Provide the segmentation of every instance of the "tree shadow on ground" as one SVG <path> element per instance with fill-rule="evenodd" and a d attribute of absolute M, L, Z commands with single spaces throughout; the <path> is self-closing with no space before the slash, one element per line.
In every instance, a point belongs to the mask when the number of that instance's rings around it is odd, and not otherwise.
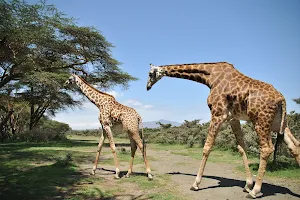
<path fill-rule="evenodd" d="M 148 199 L 143 195 L 121 194 L 115 194 L 107 196 L 104 191 L 103 191 L 97 187 L 92 191 L 96 191 L 92 194 L 86 194 L 83 192 L 76 192 L 81 189 L 86 185 L 90 185 L 93 184 L 93 181 L 87 181 L 89 176 L 77 171 L 71 166 L 60 166 L 53 164 L 54 165 L 36 167 L 26 171 L 15 171 L 14 173 L 8 174 L 5 176 L 1 175 L 0 182 L 0 199 L 12 199 L 10 200 L 19 199 L 34 199 L 65 199 L 69 198 L 82 199 L 100 199 L 109 200 L 120 199 L 120 197 L 124 197 L 131 199 L 141 200 Z M 2 168 L 1 170 L 6 170 Z"/>
<path fill-rule="evenodd" d="M 81 171 L 73 164 L 71 160 L 76 160 L 76 163 L 83 161 L 85 152 L 75 152 L 71 158 L 70 162 L 66 162 L 59 157 L 66 154 L 70 151 L 43 148 L 35 150 L 28 151 L 29 148 L 34 147 L 87 147 L 92 146 L 96 148 L 98 147 L 94 143 L 88 142 L 66 141 L 61 142 L 37 143 L 31 143 L 17 142 L 0 144 L 0 199 L 34 199 L 65 199 L 69 198 L 78 199 L 99 199 L 112 200 L 117 199 L 123 196 L 127 198 L 140 200 L 145 199 L 142 194 L 141 196 L 126 194 L 108 194 L 102 189 L 101 185 L 95 184 L 93 187 L 93 194 L 85 193 L 84 189 L 90 187 L 86 184 L 93 184 L 95 180 L 85 173 Z M 62 165 L 57 163 L 63 163 Z"/>
<path fill-rule="evenodd" d="M 76 172 L 72 166 L 61 167 L 54 164 L 50 165 L 37 167 L 24 171 L 21 169 L 12 171 L 10 168 L 5 166 L 6 165 L 1 165 L 0 195 L 0 199 L 43 199 L 44 197 L 48 197 L 58 195 L 60 188 L 65 188 L 78 182 L 83 176 L 80 172 Z M 11 173 L 4 173 L 9 172 Z"/>
<path fill-rule="evenodd" d="M 256 197 L 258 198 L 267 197 L 265 196 L 270 196 L 278 194 L 288 194 L 292 196 L 300 198 L 300 194 L 297 194 L 288 189 L 288 188 L 271 184 L 267 183 L 263 183 L 262 187 L 262 191 L 263 195 Z M 211 176 L 203 175 L 203 179 L 204 178 L 214 179 L 219 181 L 219 185 L 211 186 L 198 189 L 201 190 L 210 189 L 222 187 L 232 187 L 236 186 L 241 188 L 241 190 L 243 189 L 245 185 L 245 181 L 241 181 L 241 180 L 227 178 L 215 176 Z M 196 178 L 196 174 L 183 173 L 179 172 L 172 172 L 167 174 L 174 175 L 178 175 L 195 176 Z"/>
<path fill-rule="evenodd" d="M 101 170 L 109 173 L 105 174 L 107 175 L 111 175 L 115 174 L 115 170 L 108 169 L 102 168 L 97 168 L 97 170 Z M 148 177 L 147 173 L 139 172 L 133 172 L 132 171 L 131 176 L 145 176 L 146 178 Z M 120 174 L 119 174 L 122 179 L 123 176 L 124 178 L 127 173 L 127 171 L 120 171 Z M 92 168 L 87 168 L 90 169 Z"/>
<path fill-rule="evenodd" d="M 15 151 L 24 149 L 32 147 L 88 147 L 97 146 L 98 143 L 94 142 L 84 142 L 76 140 L 62 140 L 64 141 L 40 142 L 14 142 L 0 143 L 0 147 L 2 151 Z"/>

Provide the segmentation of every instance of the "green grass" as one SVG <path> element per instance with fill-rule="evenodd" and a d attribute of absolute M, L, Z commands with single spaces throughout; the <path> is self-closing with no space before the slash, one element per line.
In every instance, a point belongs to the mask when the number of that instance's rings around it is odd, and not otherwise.
<path fill-rule="evenodd" d="M 119 180 L 121 181 L 119 182 L 128 182 L 135 183 L 140 187 L 138 188 L 145 189 L 150 189 L 163 187 L 165 184 L 165 180 L 161 178 L 161 175 L 155 176 L 155 178 L 151 181 L 150 182 L 146 176 L 137 175 L 133 175 L 129 178 Z"/>
<path fill-rule="evenodd" d="M 153 181 L 148 181 L 146 175 L 133 174 L 131 178 L 116 180 L 114 187 L 108 186 L 106 180 L 98 177 L 85 175 L 78 167 L 82 164 L 87 164 L 91 166 L 95 158 L 98 141 L 98 137 L 69 136 L 69 140 L 58 142 L 36 143 L 14 142 L 0 144 L 0 199 L 71 199 L 75 200 L 109 198 L 113 199 L 123 195 L 128 195 L 124 189 L 128 183 L 134 184 L 138 189 L 144 193 L 143 197 L 151 199 L 160 199 L 164 200 L 173 199 L 185 199 L 181 194 L 176 193 L 176 186 L 172 185 L 170 178 L 171 175 L 164 175 L 156 174 Z M 190 157 L 201 160 L 202 155 L 202 148 L 188 148 L 183 145 L 173 145 L 149 144 L 149 148 L 154 149 L 171 151 L 171 153 Z M 242 160 L 238 153 L 226 151 L 215 150 L 210 154 L 209 162 L 235 163 L 243 171 Z M 296 168 L 292 169 L 286 168 L 284 163 L 280 169 L 267 172 L 267 176 L 283 177 L 300 179 L 300 169 Z M 130 158 L 129 140 L 116 138 L 116 143 L 125 146 L 125 151 L 120 149 L 120 145 L 117 145 L 117 151 L 118 157 L 122 165 L 128 166 Z M 99 165 L 109 165 L 114 169 L 114 160 L 110 148 L 106 142 L 101 154 Z M 251 168 L 255 171 L 257 167 L 258 159 L 251 158 Z M 142 156 L 140 154 L 135 157 L 135 164 L 143 164 Z M 151 162 L 155 162 L 155 159 L 150 157 Z M 144 165 L 139 166 L 144 170 Z"/>
<path fill-rule="evenodd" d="M 157 179 L 149 182 L 146 176 L 133 176 L 132 179 L 123 179 L 116 181 L 115 189 L 107 188 L 105 180 L 95 176 L 88 176 L 83 174 L 78 166 L 81 164 L 92 164 L 95 158 L 99 137 L 68 136 L 69 140 L 57 142 L 37 143 L 15 142 L 0 144 L 0 199 L 71 199 L 76 200 L 105 198 L 110 199 L 125 195 L 124 187 L 128 182 L 135 183 L 139 189 L 148 191 L 144 194 L 148 197 L 149 190 L 162 190 L 153 196 L 149 197 L 153 199 L 173 199 L 177 196 L 168 191 L 165 191 L 161 188 L 165 187 L 168 177 L 166 176 L 156 176 Z M 116 144 L 126 145 L 124 151 L 117 145 L 117 152 L 120 162 L 128 166 L 131 155 L 128 140 L 115 138 Z M 114 166 L 113 156 L 107 142 L 102 150 L 99 165 L 109 165 Z M 144 164 L 140 151 L 133 162 L 136 164 Z M 150 160 L 155 159 L 148 156 Z"/>
<path fill-rule="evenodd" d="M 58 142 L 36 143 L 15 142 L 0 144 L 0 199 L 42 199 L 46 198 L 71 199 L 80 199 L 93 198 L 112 197 L 116 193 L 121 193 L 120 189 L 116 190 L 109 190 L 99 187 L 104 180 L 83 175 L 77 166 L 83 163 L 90 163 L 91 165 L 95 158 L 97 149 L 98 137 L 84 137 L 72 136 L 70 140 Z M 114 164 L 110 148 L 103 148 L 102 155 L 109 155 L 107 159 L 100 160 L 100 164 Z M 124 153 L 118 152 L 121 161 L 129 162 L 130 156 L 129 152 Z M 134 163 L 142 163 L 142 159 L 137 156 Z M 124 140 L 117 139 L 115 143 L 124 143 Z M 77 187 L 83 183 L 84 187 Z M 109 146 L 106 143 L 105 147 Z M 89 183 L 93 183 L 91 186 Z"/>
<path fill-rule="evenodd" d="M 300 179 L 300 169 L 294 160 L 290 162 L 279 162 L 277 167 L 273 167 L 270 160 L 267 167 L 266 176 L 270 177 L 285 178 L 293 179 L 298 180 Z M 221 150 L 217 149 L 213 149 L 209 157 L 208 162 L 232 164 L 236 165 L 236 169 L 241 172 L 244 172 L 244 167 L 242 159 L 239 153 L 237 152 Z M 201 161 L 203 148 L 195 147 L 189 148 L 184 145 L 180 145 L 176 144 L 177 145 L 161 144 L 151 144 L 151 147 L 158 150 L 162 150 L 171 151 L 172 154 L 186 156 L 200 160 Z M 252 169 L 252 174 L 257 174 L 258 166 L 259 162 L 259 158 L 251 156 L 248 156 L 250 167 L 251 171 Z"/>
<path fill-rule="evenodd" d="M 148 199 L 169 200 L 177 199 L 182 200 L 186 199 L 186 198 L 179 194 L 173 191 L 176 191 L 176 186 L 172 185 L 168 185 L 173 182 L 171 182 L 171 175 L 166 174 L 162 175 L 157 174 L 152 181 L 149 181 L 146 176 L 136 175 L 134 175 L 129 178 L 120 180 L 121 183 L 127 183 L 125 182 L 135 183 L 141 189 L 147 191 L 154 191 L 150 194 L 147 194 Z"/>

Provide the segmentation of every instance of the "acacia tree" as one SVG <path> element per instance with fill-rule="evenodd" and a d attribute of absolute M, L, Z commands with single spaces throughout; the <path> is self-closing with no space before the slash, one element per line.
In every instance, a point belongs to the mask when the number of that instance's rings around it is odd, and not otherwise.
<path fill-rule="evenodd" d="M 74 20 L 65 16 L 52 5 L 48 5 L 44 2 L 31 5 L 19 0 L 14 0 L 10 1 L 0 0 L 0 92 L 4 91 L 12 87 L 13 91 L 9 94 L 11 101 L 20 97 L 29 103 L 30 111 L 29 127 L 32 128 L 46 112 L 53 114 L 62 109 L 72 106 L 77 106 L 78 104 L 63 87 L 63 83 L 71 73 L 77 72 L 87 78 L 92 84 L 96 84 L 103 89 L 107 89 L 119 85 L 127 89 L 129 81 L 137 80 L 119 68 L 120 63 L 112 57 L 111 52 L 112 44 L 107 41 L 103 35 L 94 27 L 79 27 Z"/>
<path fill-rule="evenodd" d="M 157 122 L 156 124 L 160 125 L 160 128 L 164 129 L 168 129 L 173 125 L 169 123 L 165 124 L 161 123 L 162 122 Z"/>
<path fill-rule="evenodd" d="M 300 104 L 300 98 L 296 98 L 298 99 L 293 99 L 293 101 L 294 101 L 298 104 Z"/>

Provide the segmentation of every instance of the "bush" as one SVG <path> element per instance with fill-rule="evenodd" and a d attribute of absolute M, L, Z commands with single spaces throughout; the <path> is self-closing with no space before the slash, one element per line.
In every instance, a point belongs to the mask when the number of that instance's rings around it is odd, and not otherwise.
<path fill-rule="evenodd" d="M 66 138 L 66 133 L 68 133 L 71 129 L 68 124 L 63 123 L 55 121 L 56 120 L 42 119 L 38 126 L 31 130 L 24 131 L 17 134 L 14 139 L 21 140 L 21 141 L 40 142 L 54 141 L 65 140 Z"/>

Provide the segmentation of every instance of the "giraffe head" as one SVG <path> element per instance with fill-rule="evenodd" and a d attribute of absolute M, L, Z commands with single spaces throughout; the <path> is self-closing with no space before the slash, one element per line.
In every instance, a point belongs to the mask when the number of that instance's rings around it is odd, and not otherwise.
<path fill-rule="evenodd" d="M 148 79 L 147 86 L 147 90 L 150 90 L 154 84 L 162 78 L 165 74 L 165 72 L 163 68 L 155 66 L 151 64 L 150 65 L 150 69 Z"/>
<path fill-rule="evenodd" d="M 76 75 L 74 74 L 72 74 L 65 83 L 64 85 L 67 86 L 65 85 L 70 85 L 76 83 Z"/>

